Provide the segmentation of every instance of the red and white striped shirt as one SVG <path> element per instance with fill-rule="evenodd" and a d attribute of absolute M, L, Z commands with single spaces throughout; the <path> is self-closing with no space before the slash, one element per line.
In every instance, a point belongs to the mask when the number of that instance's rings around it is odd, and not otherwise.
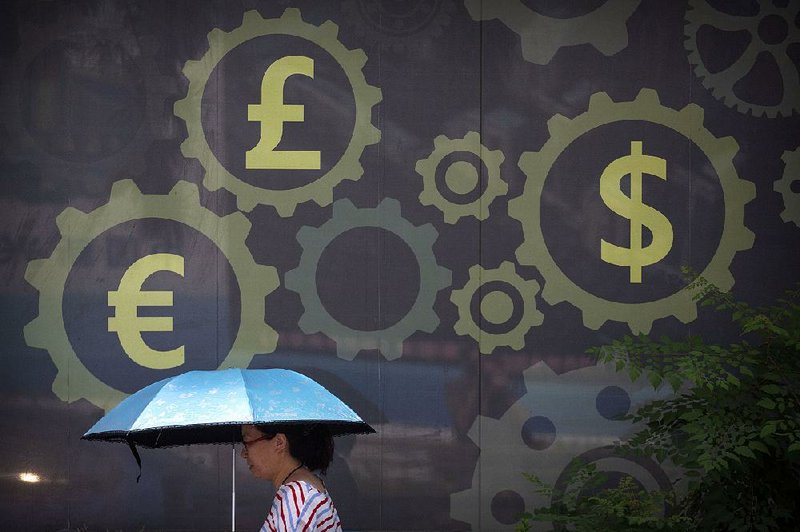
<path fill-rule="evenodd" d="M 342 529 L 337 512 L 328 493 L 319 491 L 312 485 L 304 481 L 295 481 L 282 485 L 275 495 L 271 509 L 260 532 L 341 532 Z"/>

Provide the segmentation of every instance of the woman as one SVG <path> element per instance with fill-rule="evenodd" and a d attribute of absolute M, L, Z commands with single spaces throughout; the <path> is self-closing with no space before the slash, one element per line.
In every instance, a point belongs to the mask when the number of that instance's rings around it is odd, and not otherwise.
<path fill-rule="evenodd" d="M 295 531 L 341 532 L 341 526 L 337 512 L 322 481 L 311 471 L 319 471 L 324 474 L 333 457 L 333 438 L 325 426 L 316 424 L 277 426 L 242 425 L 243 456 L 246 460 L 251 472 L 258 478 L 271 481 L 277 490 L 271 509 L 260 532 Z"/>

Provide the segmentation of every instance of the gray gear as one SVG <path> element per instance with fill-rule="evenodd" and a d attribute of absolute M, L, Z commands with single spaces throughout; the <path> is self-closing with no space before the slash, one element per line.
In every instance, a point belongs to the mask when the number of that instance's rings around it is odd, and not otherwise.
<path fill-rule="evenodd" d="M 702 79 L 703 86 L 711 90 L 712 95 L 730 107 L 735 107 L 741 114 L 751 112 L 755 116 L 789 116 L 800 109 L 800 85 L 798 69 L 787 52 L 790 46 L 800 44 L 800 31 L 795 22 L 800 14 L 797 1 L 784 7 L 777 7 L 773 1 L 760 1 L 759 13 L 754 16 L 734 16 L 718 11 L 705 0 L 691 0 L 687 9 L 685 31 L 686 39 L 684 43 L 689 55 L 689 61 L 694 67 L 695 74 Z M 783 96 L 781 101 L 774 105 L 761 105 L 743 100 L 734 93 L 734 85 L 747 75 L 762 53 L 767 53 L 773 57 L 781 73 L 783 84 Z M 711 73 L 703 62 L 697 40 L 698 30 L 705 25 L 729 32 L 746 30 L 751 36 L 750 42 L 734 63 L 720 71 Z M 759 32 L 760 25 L 768 16 L 774 21 L 782 20 L 786 27 L 786 36 L 779 42 L 766 42 Z"/>
<path fill-rule="evenodd" d="M 654 391 L 643 377 L 632 384 L 624 373 L 617 373 L 611 365 L 592 366 L 557 375 L 542 361 L 524 372 L 527 394 L 520 398 L 499 420 L 479 415 L 467 435 L 481 448 L 470 489 L 451 494 L 451 518 L 471 524 L 473 530 L 513 530 L 514 513 L 549 505 L 551 501 L 534 492 L 533 485 L 522 476 L 522 472 L 533 473 L 550 486 L 563 486 L 565 472 L 578 456 L 596 464 L 601 471 L 615 472 L 629 475 L 647 489 L 670 489 L 668 477 L 656 462 L 631 460 L 617 455 L 611 446 L 633 432 L 635 428 L 629 421 L 616 419 L 647 401 L 664 398 L 672 394 L 666 390 Z"/>
<path fill-rule="evenodd" d="M 306 334 L 321 332 L 336 341 L 338 357 L 351 360 L 363 349 L 379 349 L 388 360 L 401 356 L 403 341 L 416 331 L 432 332 L 439 325 L 439 319 L 433 308 L 437 293 L 451 284 L 451 272 L 437 264 L 432 248 L 439 234 L 431 224 L 416 226 L 401 216 L 400 204 L 397 200 L 386 198 L 375 208 L 357 208 L 347 199 L 334 202 L 332 218 L 318 228 L 307 226 L 300 229 L 297 238 L 303 249 L 298 268 L 286 273 L 285 286 L 299 294 L 305 310 L 300 320 L 299 326 Z M 362 227 L 382 228 L 400 237 L 414 253 L 418 263 L 420 283 L 415 302 L 406 315 L 395 324 L 385 329 L 372 331 L 356 330 L 337 321 L 324 307 L 317 289 L 317 268 L 322 254 L 327 245 L 347 231 Z"/>

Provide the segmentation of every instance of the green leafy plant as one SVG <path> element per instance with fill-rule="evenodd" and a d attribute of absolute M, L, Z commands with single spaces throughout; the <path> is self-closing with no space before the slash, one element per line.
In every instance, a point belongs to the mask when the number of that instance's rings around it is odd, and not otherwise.
<path fill-rule="evenodd" d="M 699 277 L 690 275 L 689 287 L 699 304 L 730 315 L 736 330 L 733 343 L 711 343 L 696 335 L 677 340 L 665 337 L 656 340 L 646 335 L 630 336 L 590 351 L 601 362 L 614 364 L 619 372 L 625 370 L 633 381 L 645 374 L 654 388 L 669 384 L 676 393 L 673 398 L 650 402 L 627 418 L 645 426 L 619 448 L 620 452 L 651 456 L 661 461 L 668 460 L 684 470 L 689 481 L 687 490 L 676 502 L 674 515 L 653 514 L 653 522 L 634 524 L 630 519 L 620 528 L 602 528 L 609 512 L 640 518 L 631 500 L 648 495 L 632 491 L 631 485 L 622 485 L 565 506 L 547 508 L 525 516 L 520 526 L 533 519 L 565 523 L 575 530 L 669 530 L 671 518 L 681 518 L 682 530 L 741 531 L 800 530 L 800 303 L 800 290 L 787 290 L 786 295 L 768 306 L 753 307 L 736 299 Z"/>
<path fill-rule="evenodd" d="M 570 482 L 565 490 L 556 497 L 553 488 L 546 485 L 535 475 L 523 474 L 534 486 L 534 491 L 554 501 L 550 506 L 536 509 L 533 513 L 526 513 L 521 516 L 516 528 L 517 532 L 526 532 L 532 529 L 533 521 L 546 521 L 577 532 L 634 532 L 656 530 L 667 532 L 683 532 L 691 522 L 685 516 L 665 514 L 665 509 L 675 503 L 675 496 L 673 491 L 648 491 L 639 486 L 633 478 L 627 476 L 622 478 L 616 486 L 605 488 L 608 478 L 596 469 L 596 465 L 575 463 L 569 473 Z"/>

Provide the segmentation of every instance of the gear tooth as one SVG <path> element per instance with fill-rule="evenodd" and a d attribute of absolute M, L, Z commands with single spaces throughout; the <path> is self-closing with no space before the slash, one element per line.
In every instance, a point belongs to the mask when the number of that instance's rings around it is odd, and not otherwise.
<path fill-rule="evenodd" d="M 124 179 L 115 182 L 112 184 L 111 193 L 111 197 L 127 198 L 135 196 L 141 196 L 142 194 L 139 188 L 132 179 Z"/>
<path fill-rule="evenodd" d="M 601 315 L 590 312 L 583 310 L 583 321 L 585 326 L 590 329 L 597 330 L 608 320 Z M 633 325 L 630 326 L 633 328 Z M 649 327 L 646 328 L 649 330 Z M 634 321 L 633 319 L 630 321 Z"/>
<path fill-rule="evenodd" d="M 350 60 L 354 66 L 359 69 L 363 69 L 367 62 L 367 56 L 365 52 L 361 49 L 355 49 L 350 51 Z"/>
<path fill-rule="evenodd" d="M 306 312 L 300 318 L 298 322 L 299 327 L 304 333 L 309 334 L 314 334 L 320 332 L 320 326 L 316 319 L 310 314 Z"/>
<path fill-rule="evenodd" d="M 696 104 L 690 103 L 678 112 L 679 114 L 680 120 L 684 121 L 690 128 L 700 129 L 703 127 L 704 119 L 704 110 Z"/>
<path fill-rule="evenodd" d="M 303 21 L 301 13 L 299 9 L 290 7 L 286 9 L 281 17 L 285 22 L 289 24 L 293 24 L 302 23 Z"/>
<path fill-rule="evenodd" d="M 80 223 L 80 221 L 86 214 L 73 207 L 68 207 L 57 216 L 56 220 L 56 224 L 61 235 L 65 235 L 69 233 L 72 227 Z"/>
<path fill-rule="evenodd" d="M 224 232 L 230 235 L 247 235 L 253 226 L 247 217 L 240 212 L 234 212 L 224 216 L 221 220 L 221 225 L 227 226 L 227 230 Z"/>
<path fill-rule="evenodd" d="M 479 133 L 474 131 L 470 131 L 464 136 L 463 140 L 467 147 L 477 150 L 481 144 L 481 138 Z"/>
<path fill-rule="evenodd" d="M 47 344 L 41 340 L 43 339 L 47 333 L 47 325 L 41 317 L 38 317 L 24 326 L 23 333 L 26 342 L 29 346 L 47 350 Z"/>
<path fill-rule="evenodd" d="M 43 279 L 46 274 L 48 261 L 45 259 L 33 259 L 28 264 L 24 276 L 27 282 L 36 288 L 40 291 L 43 289 L 38 284 L 42 278 Z"/>
<path fill-rule="evenodd" d="M 568 118 L 563 115 L 559 114 L 554 114 L 547 122 L 548 131 L 552 137 L 560 136 L 561 132 L 568 128 L 571 122 Z M 527 154 L 532 152 L 525 152 L 523 156 Z"/>
<path fill-rule="evenodd" d="M 356 208 L 352 202 L 348 198 L 337 200 L 337 201 L 333 203 L 333 217 L 340 218 L 338 217 L 346 218 L 351 216 L 356 213 Z"/>
<path fill-rule="evenodd" d="M 328 187 L 320 187 L 312 197 L 313 201 L 318 205 L 323 207 L 328 205 L 333 202 L 333 192 L 332 188 Z M 344 179 L 353 180 L 358 178 L 354 176 L 349 176 Z M 363 174 L 363 168 L 362 170 L 359 164 L 358 167 Z M 292 213 L 294 210 L 294 206 L 292 206 Z"/>
<path fill-rule="evenodd" d="M 598 109 L 603 109 L 614 105 L 614 102 L 606 92 L 598 92 L 590 95 L 589 106 L 589 112 L 594 112 Z M 641 90 L 640 93 L 641 96 Z"/>
<path fill-rule="evenodd" d="M 201 61 L 195 60 L 187 60 L 182 70 L 185 77 L 190 80 L 196 78 L 203 71 L 203 65 Z M 184 117 L 189 116 L 188 106 L 190 105 L 188 95 L 186 98 L 176 101 L 175 108 L 177 109 L 178 104 L 181 103 L 181 111 L 179 116 Z"/>
<path fill-rule="evenodd" d="M 243 15 L 242 20 L 242 26 L 246 27 L 252 25 L 258 24 L 264 21 L 264 19 L 257 10 L 254 9 L 246 11 Z"/>
<path fill-rule="evenodd" d="M 376 210 L 382 211 L 384 216 L 401 217 L 401 207 L 400 203 L 396 199 L 388 197 L 381 201 Z M 421 229 L 420 234 L 424 235 L 425 231 Z"/>
<path fill-rule="evenodd" d="M 642 88 L 634 101 L 648 106 L 655 107 L 660 107 L 661 105 L 660 99 L 658 94 L 656 90 L 649 88 Z"/>
<path fill-rule="evenodd" d="M 250 212 L 256 207 L 257 201 L 253 196 L 245 194 L 239 194 L 236 196 L 237 206 L 241 211 Z M 294 209 L 294 205 L 287 204 L 285 205 L 277 205 L 275 206 L 278 211 L 279 215 L 283 217 L 290 216 Z M 289 214 L 282 214 L 288 210 L 290 210 Z"/>
<path fill-rule="evenodd" d="M 323 34 L 329 39 L 334 40 L 338 38 L 339 26 L 330 20 L 327 20 L 319 27 Z"/>
<path fill-rule="evenodd" d="M 214 48 L 222 41 L 224 40 L 226 33 L 218 28 L 214 28 L 208 33 L 207 38 L 210 47 Z"/>

